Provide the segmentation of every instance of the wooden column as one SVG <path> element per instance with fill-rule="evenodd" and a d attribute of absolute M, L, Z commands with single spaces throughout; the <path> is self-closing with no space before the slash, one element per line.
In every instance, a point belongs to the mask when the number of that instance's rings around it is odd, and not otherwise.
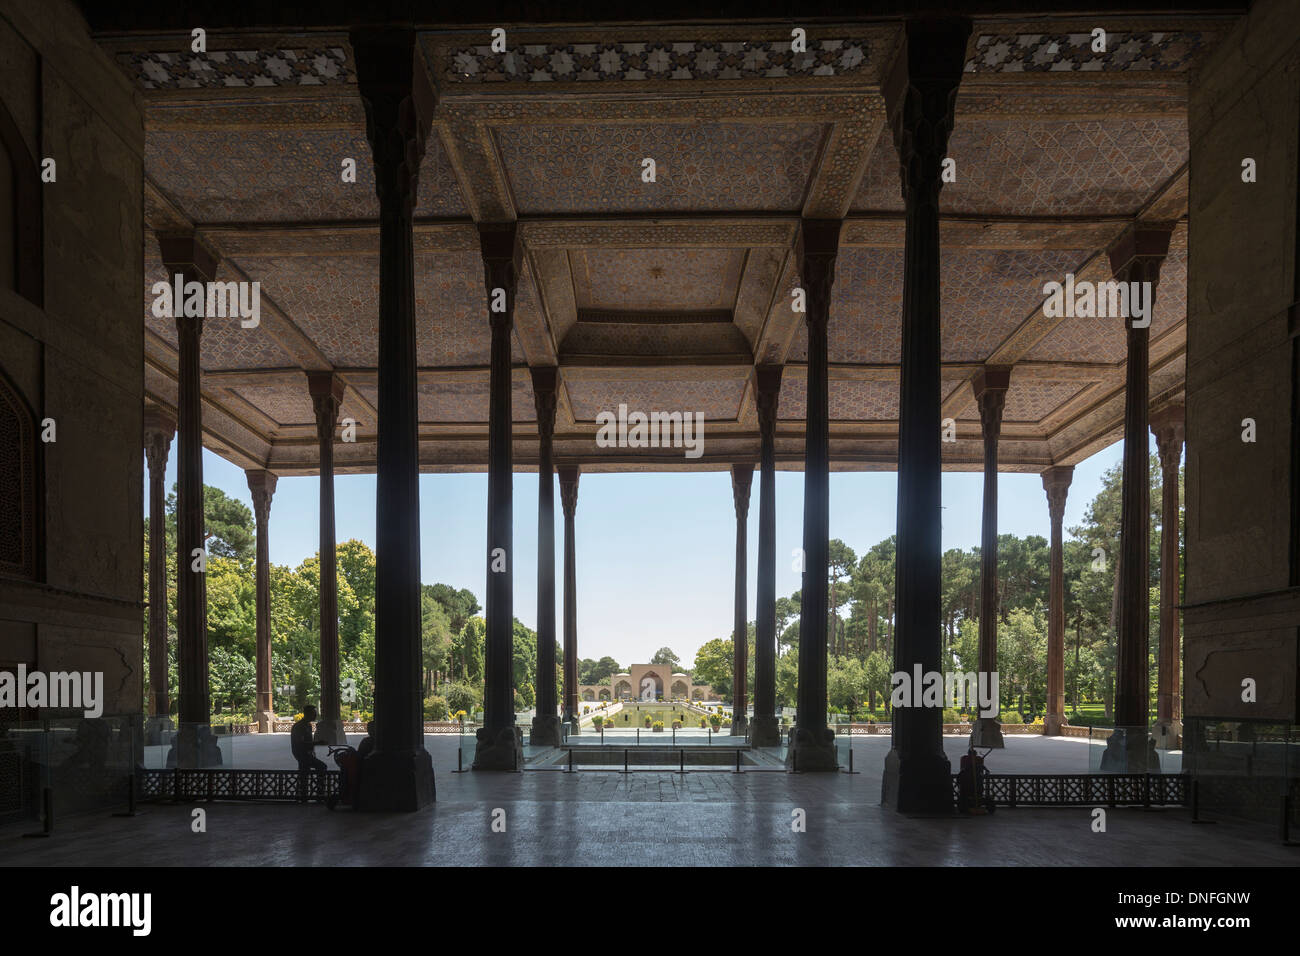
<path fill-rule="evenodd" d="M 731 736 L 744 736 L 747 728 L 747 596 L 747 518 L 753 475 L 753 465 L 733 465 L 731 471 L 736 524 L 733 646 L 733 711 Z"/>
<path fill-rule="evenodd" d="M 1044 723 L 1044 734 L 1050 736 L 1059 735 L 1061 727 L 1068 725 L 1064 710 L 1064 635 L 1065 629 L 1063 547 L 1063 517 L 1069 487 L 1072 480 L 1074 466 L 1055 466 L 1044 471 L 1041 477 L 1048 501 L 1051 528 L 1050 543 L 1048 636 L 1047 711 Z"/>
<path fill-rule="evenodd" d="M 485 609 L 486 616 L 484 726 L 478 730 L 473 769 L 513 771 L 522 768 L 522 735 L 515 723 L 513 669 L 513 597 L 512 584 L 513 552 L 511 340 L 517 281 L 523 257 L 514 222 L 480 224 L 479 233 L 491 332 L 489 390 L 487 579 Z"/>
<path fill-rule="evenodd" d="M 1126 378 L 1119 565 L 1117 665 L 1115 704 L 1115 732 L 1103 756 L 1101 769 L 1137 772 L 1156 768 L 1148 766 L 1149 669 L 1148 664 L 1149 589 L 1149 502 L 1148 403 L 1149 329 L 1125 317 L 1127 332 Z M 1152 308 L 1161 264 L 1167 251 L 1171 228 L 1142 225 L 1128 230 L 1108 252 L 1115 280 L 1123 282 L 1150 282 Z"/>
<path fill-rule="evenodd" d="M 319 452 L 319 551 L 320 675 L 320 711 L 315 734 L 315 741 L 337 745 L 346 744 L 341 717 L 337 566 L 334 491 L 334 438 L 344 391 L 344 383 L 330 372 L 318 373 L 307 373 L 309 392 L 314 410 Z"/>
<path fill-rule="evenodd" d="M 940 604 L 941 533 L 940 260 L 939 213 L 940 178 L 971 26 L 969 19 L 908 19 L 905 40 L 884 88 L 889 118 L 899 159 L 905 214 L 905 241 L 900 392 L 896 581 L 895 671 L 941 672 L 942 643 Z M 881 802 L 902 812 L 947 812 L 952 804 L 950 766 L 942 745 L 942 712 L 938 707 L 895 707 L 892 720 L 892 748 L 886 757 Z"/>
<path fill-rule="evenodd" d="M 554 367 L 536 367 L 531 370 L 539 438 L 538 497 L 537 685 L 536 692 L 536 715 L 533 720 L 529 742 L 535 746 L 558 746 L 561 741 L 560 717 L 557 712 L 555 637 L 554 489 L 553 438 L 557 404 L 558 369 Z"/>
<path fill-rule="evenodd" d="M 577 733 L 577 721 L 579 712 L 578 691 L 576 589 L 575 517 L 580 474 L 578 465 L 568 465 L 557 468 L 564 522 L 564 542 L 563 673 L 564 692 L 563 709 L 563 721 L 571 726 L 570 733 Z"/>
<path fill-rule="evenodd" d="M 168 680 L 168 604 L 167 593 L 168 559 L 165 529 L 165 472 L 170 447 L 176 428 L 175 418 L 159 406 L 147 405 L 144 410 L 143 437 L 149 475 L 150 522 L 149 543 L 149 598 L 148 655 L 150 676 L 149 689 L 149 712 L 151 719 L 147 730 L 152 742 L 156 743 L 158 730 L 171 728 Z"/>
<path fill-rule="evenodd" d="M 417 64 L 413 29 L 366 28 L 352 31 L 350 38 L 356 65 L 358 91 L 365 108 L 379 203 L 378 424 L 376 503 L 376 749 L 366 760 L 361 779 L 363 809 L 416 810 L 435 801 L 433 764 L 423 744 L 419 506 L 419 461 L 412 213 L 415 204 L 419 169 L 435 99 L 422 63 Z"/>
<path fill-rule="evenodd" d="M 832 731 L 826 726 L 829 535 L 829 432 L 827 334 L 830 300 L 841 224 L 840 220 L 801 220 L 796 256 L 806 303 L 805 323 L 808 329 L 803 538 L 804 564 L 801 607 L 796 724 L 790 735 L 786 764 L 799 771 L 832 771 L 838 768 Z"/>
<path fill-rule="evenodd" d="M 774 439 L 782 370 L 780 365 L 762 365 L 755 372 L 756 401 L 760 432 L 760 487 L 756 608 L 755 682 L 753 690 L 754 716 L 750 730 L 751 746 L 778 746 L 780 742 L 779 726 L 775 713 L 775 675 L 776 661 L 775 604 L 776 598 L 775 575 L 776 554 L 775 531 L 775 454 Z"/>
<path fill-rule="evenodd" d="M 1179 469 L 1184 439 L 1185 407 L 1180 404 L 1166 407 L 1150 415 L 1150 427 L 1156 439 L 1162 474 L 1162 502 L 1160 566 L 1160 636 L 1158 658 L 1156 739 L 1159 745 L 1177 747 L 1181 733 L 1180 664 L 1181 660 L 1179 610 L 1180 600 L 1179 519 Z"/>
<path fill-rule="evenodd" d="M 269 513 L 272 499 L 278 480 L 277 476 L 267 470 L 247 470 L 246 477 L 253 501 L 256 530 L 255 588 L 256 594 L 256 714 L 260 733 L 274 732 L 273 692 L 272 687 L 269 566 Z"/>
<path fill-rule="evenodd" d="M 204 317 L 183 315 L 180 302 L 174 304 L 178 341 L 178 448 L 177 471 L 178 626 L 179 730 L 174 753 L 177 767 L 190 768 L 220 763 L 220 754 L 211 735 L 206 612 L 206 575 L 202 568 L 206 563 L 202 459 L 202 418 L 200 344 Z M 170 279 L 179 274 L 185 283 L 214 281 L 219 259 L 190 234 L 158 234 L 159 250 Z"/>
<path fill-rule="evenodd" d="M 1010 375 L 1010 367 L 984 366 L 973 379 L 973 389 L 980 414 L 983 443 L 984 467 L 981 548 L 981 596 L 979 622 L 979 672 L 991 675 L 998 671 L 997 636 L 999 601 L 998 578 L 997 461 L 1001 422 Z M 972 728 L 971 745 L 984 748 L 1003 748 L 1004 744 L 997 713 L 992 716 L 977 716 Z"/>

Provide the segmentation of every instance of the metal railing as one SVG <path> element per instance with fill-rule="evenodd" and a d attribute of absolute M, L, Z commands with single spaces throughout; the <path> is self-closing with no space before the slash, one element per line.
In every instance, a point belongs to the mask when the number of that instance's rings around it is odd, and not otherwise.
<path fill-rule="evenodd" d="M 1100 773 L 1096 774 L 996 774 L 984 773 L 982 777 L 983 800 L 998 806 L 1014 807 L 1021 806 L 1184 806 L 1189 804 L 1190 791 L 1187 776 L 1183 774 Z M 952 778 L 953 799 L 957 801 L 961 791 L 961 773 L 953 773 Z"/>

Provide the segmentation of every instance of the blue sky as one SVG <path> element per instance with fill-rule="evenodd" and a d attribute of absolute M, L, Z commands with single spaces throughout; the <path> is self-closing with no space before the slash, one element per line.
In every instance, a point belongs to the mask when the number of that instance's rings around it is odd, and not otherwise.
<path fill-rule="evenodd" d="M 735 523 L 728 472 L 672 474 L 586 474 L 581 477 L 576 517 L 579 657 L 611 656 L 624 665 L 645 661 L 665 644 L 689 667 L 699 646 L 712 638 L 730 636 L 733 611 Z M 487 480 L 485 474 L 421 475 L 421 579 L 426 583 L 442 582 L 473 591 L 483 602 Z M 896 515 L 896 474 L 892 472 L 831 473 L 830 536 L 841 538 L 859 554 L 894 531 Z M 270 559 L 275 564 L 295 566 L 318 551 L 319 480 L 315 477 L 280 477 L 270 519 Z M 514 615 L 531 628 L 536 626 L 537 475 L 522 473 L 514 480 Z M 969 548 L 979 544 L 983 478 L 979 473 L 944 473 L 942 483 L 944 510 L 943 548 Z M 1047 503 L 1039 474 L 1004 474 L 999 477 L 999 532 L 1049 535 Z M 800 587 L 800 575 L 792 569 L 791 553 L 802 541 L 802 472 L 777 472 L 777 593 L 784 597 Z M 336 523 L 339 541 L 355 538 L 375 547 L 374 475 L 336 476 Z M 1081 522 L 1085 508 L 1100 489 L 1102 473 L 1121 459 L 1120 441 L 1076 466 L 1065 515 L 1065 528 Z M 204 450 L 204 482 L 252 506 L 243 470 Z M 749 512 L 749 618 L 754 618 L 758 482 L 756 475 Z M 562 516 L 556 491 L 557 636 L 562 634 Z M 175 481 L 175 444 L 165 478 L 169 491 Z"/>

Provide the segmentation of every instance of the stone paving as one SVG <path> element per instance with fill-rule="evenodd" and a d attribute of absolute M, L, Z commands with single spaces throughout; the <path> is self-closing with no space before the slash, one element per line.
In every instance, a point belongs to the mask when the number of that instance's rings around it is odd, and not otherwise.
<path fill-rule="evenodd" d="M 531 866 L 660 864 L 683 865 L 1103 865 L 1108 866 L 1295 865 L 1298 852 L 1277 845 L 1271 828 L 1225 821 L 1214 827 L 1192 827 L 1187 810 L 1109 809 L 1107 833 L 1093 833 L 1091 808 L 1003 809 L 988 818 L 908 817 L 879 806 L 880 771 L 888 739 L 862 741 L 857 774 L 732 773 L 725 771 L 667 772 L 528 772 L 520 774 L 452 773 L 457 737 L 429 737 L 437 771 L 438 804 L 418 814 L 375 816 L 313 806 L 207 804 L 207 834 L 190 832 L 190 806 L 148 805 L 139 817 L 124 820 L 94 813 L 60 820 L 52 840 L 22 840 L 19 827 L 0 829 L 0 864 L 15 865 L 481 865 Z M 996 769 L 1073 770 L 1086 754 L 1086 742 L 1013 737 Z M 279 741 L 269 736 L 249 752 L 276 744 L 262 758 L 278 766 Z M 792 811 L 806 810 L 806 833 L 792 832 Z M 505 810 L 506 833 L 492 832 L 493 809 Z M 954 756 L 966 745 L 960 737 L 944 741 Z"/>

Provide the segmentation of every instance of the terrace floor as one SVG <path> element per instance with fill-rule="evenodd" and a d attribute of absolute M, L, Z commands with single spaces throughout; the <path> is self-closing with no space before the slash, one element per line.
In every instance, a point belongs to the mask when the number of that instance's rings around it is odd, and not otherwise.
<path fill-rule="evenodd" d="M 22 840 L 18 826 L 0 830 L 0 865 L 274 866 L 477 865 L 527 866 L 640 864 L 833 865 L 1097 865 L 1112 866 L 1295 865 L 1297 851 L 1277 845 L 1271 827 L 1226 821 L 1215 827 L 1192 827 L 1188 810 L 1110 809 L 1105 833 L 1092 832 L 1092 808 L 1004 809 L 989 817 L 907 817 L 879 806 L 880 775 L 888 739 L 854 739 L 856 774 L 733 773 L 721 771 L 619 773 L 593 770 L 513 774 L 453 773 L 457 737 L 427 737 L 436 767 L 438 803 L 424 812 L 408 815 L 366 815 L 321 807 L 207 803 L 207 833 L 190 832 L 190 806 L 148 805 L 140 816 L 124 820 L 95 813 L 61 819 L 51 840 Z M 1018 737 L 990 761 L 996 771 L 1086 772 L 1087 741 Z M 289 764 L 287 734 L 244 740 L 244 755 L 270 768 Z M 505 810 L 506 833 L 492 832 L 493 809 Z M 806 832 L 792 832 L 793 810 L 806 810 Z M 945 740 L 954 762 L 966 742 L 956 737 Z"/>

